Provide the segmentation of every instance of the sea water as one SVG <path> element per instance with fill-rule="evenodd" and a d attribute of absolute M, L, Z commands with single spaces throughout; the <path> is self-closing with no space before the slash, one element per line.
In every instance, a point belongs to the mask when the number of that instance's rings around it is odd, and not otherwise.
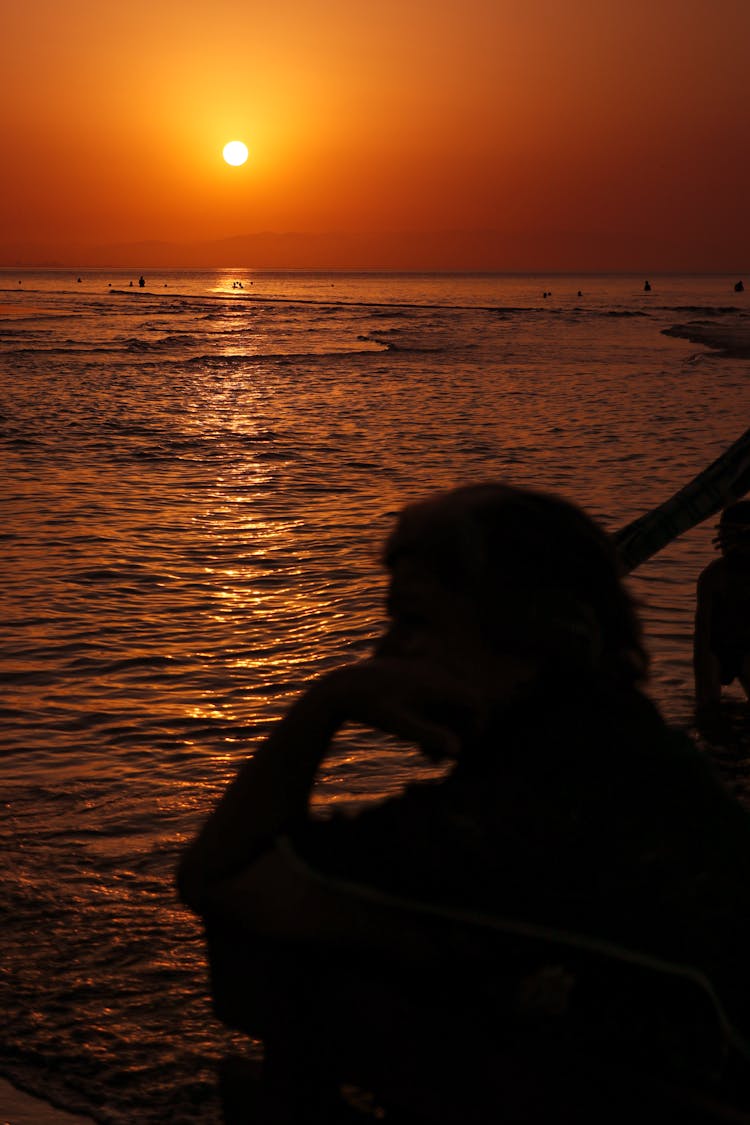
<path fill-rule="evenodd" d="M 364 656 L 383 623 L 384 580 L 378 552 L 400 506 L 439 488 L 492 478 L 562 493 L 614 531 L 680 488 L 750 426 L 750 362 L 663 332 L 692 322 L 730 332 L 750 324 L 747 293 L 734 293 L 735 278 L 711 277 L 640 278 L 153 271 L 141 289 L 133 271 L 0 271 L 0 437 L 4 559 L 0 648 L 3 823 L 0 830 L 4 923 L 2 1074 L 108 1124 L 218 1121 L 215 1062 L 239 1044 L 211 1015 L 200 925 L 176 902 L 172 879 L 177 855 L 234 771 L 306 682 L 327 669 Z M 651 693 L 671 721 L 691 725 L 691 641 L 695 578 L 713 555 L 710 520 L 650 560 L 629 581 L 642 610 L 652 662 Z M 315 802 L 321 812 L 394 793 L 423 768 L 416 751 L 353 731 L 343 733 L 322 773 Z M 732 783 L 745 796 L 747 767 L 736 760 Z"/>

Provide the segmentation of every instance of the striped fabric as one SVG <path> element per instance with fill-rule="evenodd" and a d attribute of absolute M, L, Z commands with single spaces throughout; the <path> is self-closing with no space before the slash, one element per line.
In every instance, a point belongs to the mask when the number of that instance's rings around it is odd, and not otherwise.
<path fill-rule="evenodd" d="M 631 572 L 680 535 L 744 496 L 750 489 L 750 428 L 716 460 L 684 487 L 666 501 L 622 528 L 613 536 L 625 573 Z"/>

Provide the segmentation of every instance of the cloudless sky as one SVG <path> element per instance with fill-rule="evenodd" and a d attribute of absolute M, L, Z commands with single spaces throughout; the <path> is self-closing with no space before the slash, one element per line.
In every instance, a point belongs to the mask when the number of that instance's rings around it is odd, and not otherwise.
<path fill-rule="evenodd" d="M 749 182 L 750 178 L 750 0 L 353 0 L 96 0 L 6 0 L 0 23 L 2 175 L 0 190 L 0 264 L 75 257 L 83 265 L 92 249 L 148 240 L 191 244 L 264 232 L 306 232 L 325 241 L 363 233 L 408 256 L 411 234 L 426 235 L 446 267 L 750 270 Z M 225 165 L 220 150 L 229 139 L 245 140 L 251 157 L 241 169 Z"/>

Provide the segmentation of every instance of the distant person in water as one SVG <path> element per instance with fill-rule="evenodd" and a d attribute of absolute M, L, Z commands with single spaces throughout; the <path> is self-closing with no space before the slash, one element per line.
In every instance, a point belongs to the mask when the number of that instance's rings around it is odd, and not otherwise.
<path fill-rule="evenodd" d="M 396 1101 L 409 1089 L 440 1104 L 440 1122 L 614 1120 L 611 1098 L 598 1117 L 566 1112 L 565 1099 L 586 1098 L 596 1066 L 570 1091 L 559 1038 L 532 1040 L 530 1076 L 526 1018 L 541 986 L 542 1003 L 565 1008 L 572 978 L 561 970 L 545 976 L 549 963 L 490 930 L 489 950 L 470 928 L 440 944 L 433 911 L 465 912 L 459 917 L 508 919 L 627 948 L 669 964 L 696 966 L 745 1018 L 750 1007 L 750 818 L 718 782 L 691 740 L 666 726 L 641 687 L 648 667 L 640 630 L 610 538 L 576 507 L 554 497 L 492 483 L 458 488 L 404 508 L 385 547 L 388 624 L 371 658 L 330 671 L 308 686 L 241 770 L 181 860 L 178 882 L 182 900 L 206 920 L 216 1009 L 222 1020 L 265 1042 L 264 1122 L 336 1122 L 339 1083 L 354 1083 Z M 418 746 L 415 781 L 403 793 L 351 816 L 313 817 L 308 803 L 318 769 L 348 721 Z M 451 766 L 439 781 L 419 780 L 420 760 Z M 593 1051 L 607 1040 L 598 1021 L 585 1041 Z M 383 789 L 376 742 L 372 752 L 374 786 Z M 550 1097 L 534 1117 L 528 1099 Z M 619 1037 L 623 1012 L 615 1005 L 612 1019 Z M 545 955 L 555 967 L 564 955 L 555 948 Z M 496 1070 L 506 1050 L 512 1063 Z"/>
<path fill-rule="evenodd" d="M 644 291 L 646 292 L 650 292 L 652 288 L 650 283 L 647 279 L 644 284 Z"/>
<path fill-rule="evenodd" d="M 727 507 L 721 515 L 714 544 L 722 554 L 704 569 L 698 580 L 694 637 L 694 661 L 696 702 L 699 708 L 719 703 L 723 687 L 737 680 L 750 698 L 750 500 L 744 500 Z"/>
<path fill-rule="evenodd" d="M 145 283 L 146 285 L 145 279 L 143 275 L 142 274 L 139 278 L 138 283 L 139 287 L 145 287 Z"/>
<path fill-rule="evenodd" d="M 744 284 L 742 279 L 735 284 L 734 288 L 735 292 L 744 292 Z"/>

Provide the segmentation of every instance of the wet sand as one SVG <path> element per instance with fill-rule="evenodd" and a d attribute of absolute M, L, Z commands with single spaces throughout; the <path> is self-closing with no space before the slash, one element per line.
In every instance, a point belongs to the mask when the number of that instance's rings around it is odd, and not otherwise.
<path fill-rule="evenodd" d="M 0 1078 L 0 1125 L 93 1125 L 92 1119 L 67 1112 L 51 1105 L 18 1089 L 5 1079 Z"/>

